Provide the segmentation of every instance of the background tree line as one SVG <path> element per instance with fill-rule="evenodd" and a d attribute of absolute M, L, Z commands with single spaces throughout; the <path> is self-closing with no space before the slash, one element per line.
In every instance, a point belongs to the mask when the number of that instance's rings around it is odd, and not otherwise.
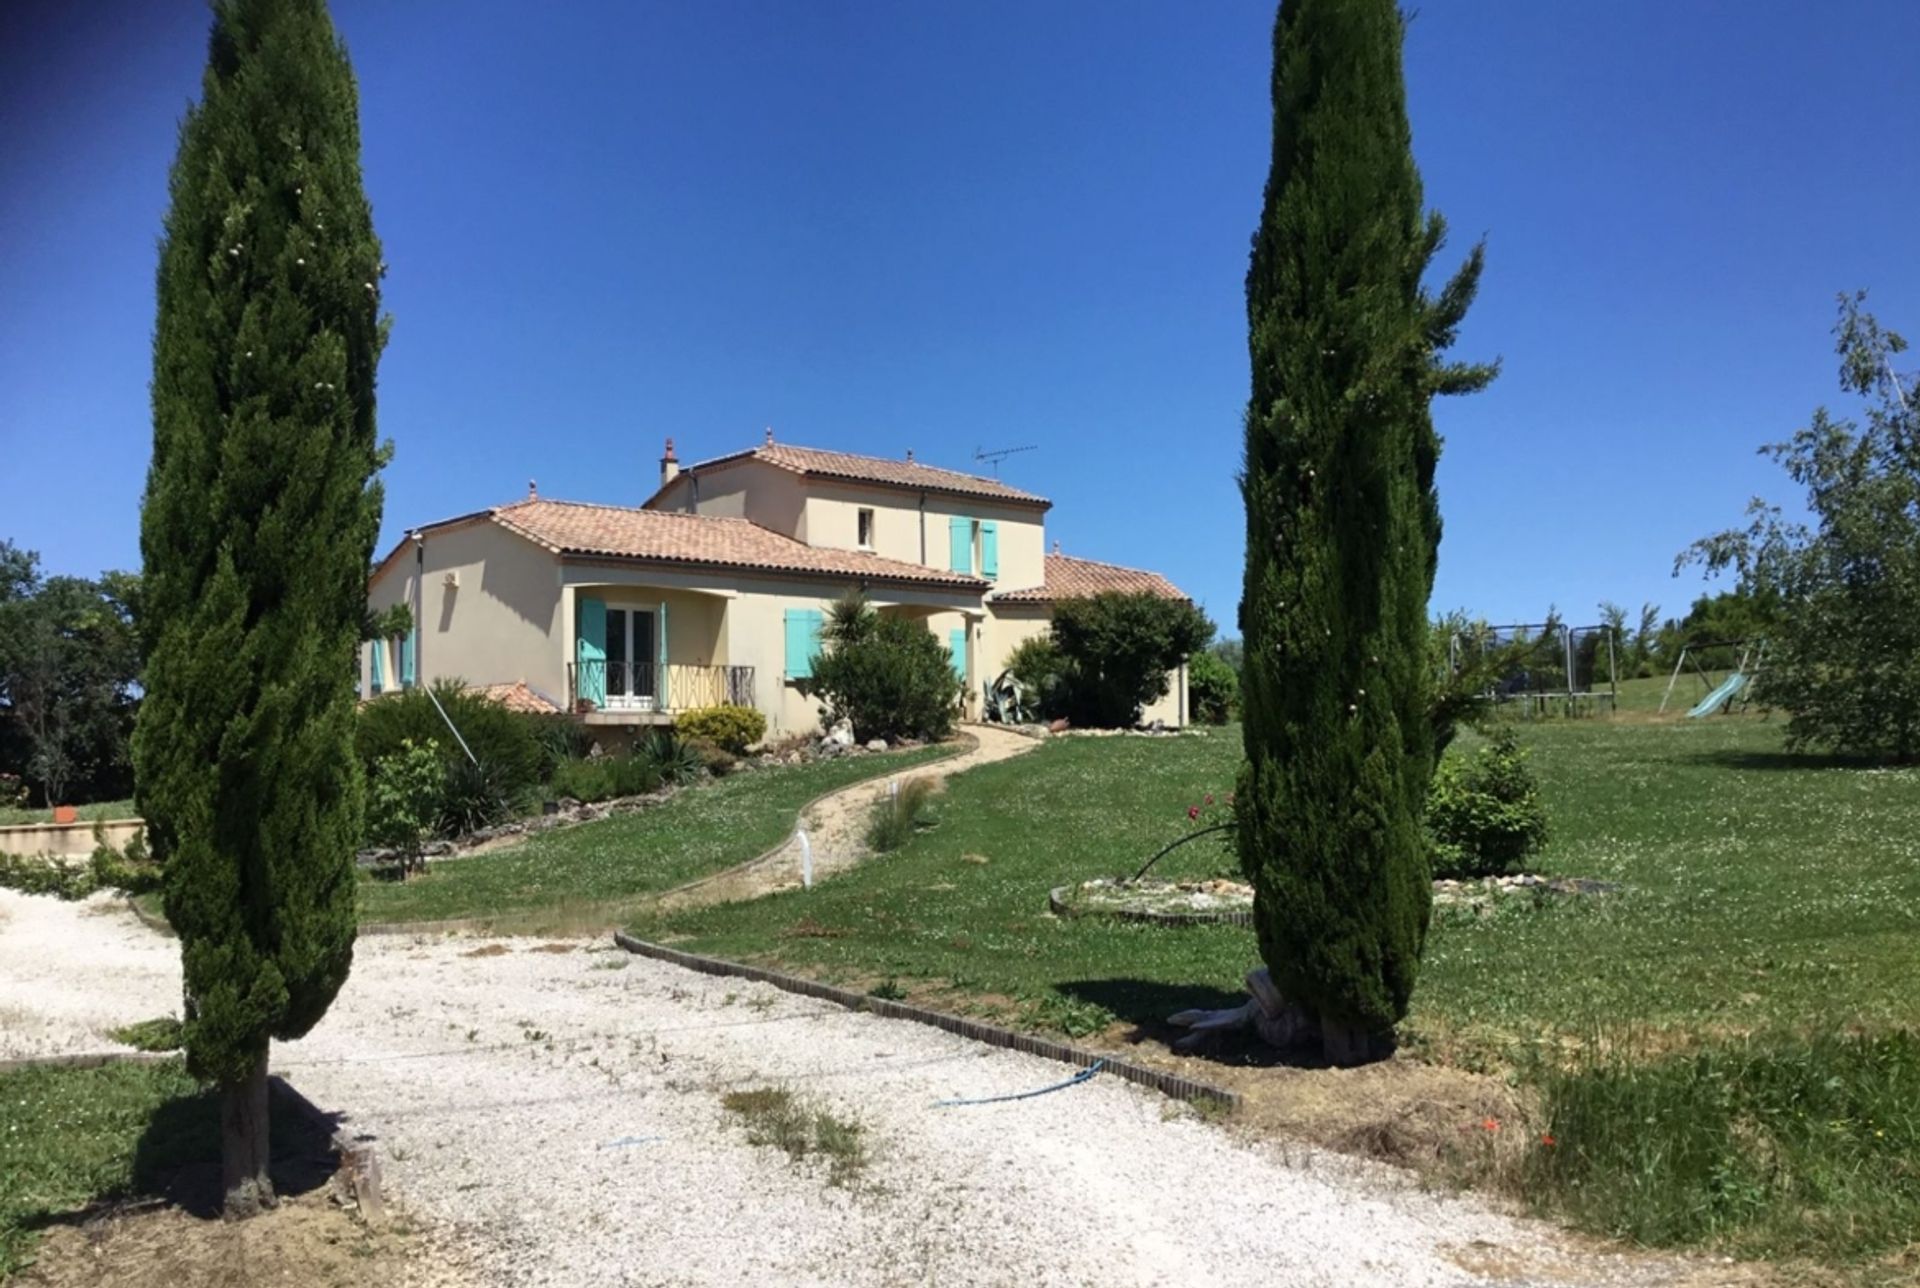
<path fill-rule="evenodd" d="M 33 799 L 46 805 L 120 799 L 133 794 L 130 738 L 139 703 L 140 658 L 136 630 L 141 584 L 137 574 L 108 570 L 95 579 L 43 575 L 37 553 L 0 538 L 0 774 L 23 780 Z"/>

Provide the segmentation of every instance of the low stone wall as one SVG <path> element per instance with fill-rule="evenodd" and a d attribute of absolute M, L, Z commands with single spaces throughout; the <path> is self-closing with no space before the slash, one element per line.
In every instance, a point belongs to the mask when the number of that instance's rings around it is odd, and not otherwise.
<path fill-rule="evenodd" d="M 129 842 L 144 832 L 144 822 L 141 818 L 99 821 L 81 821 L 63 824 L 49 823 L 16 825 L 0 827 L 0 854 L 28 857 L 88 858 L 96 846 L 95 828 L 101 829 L 106 843 L 118 850 L 124 850 Z"/>

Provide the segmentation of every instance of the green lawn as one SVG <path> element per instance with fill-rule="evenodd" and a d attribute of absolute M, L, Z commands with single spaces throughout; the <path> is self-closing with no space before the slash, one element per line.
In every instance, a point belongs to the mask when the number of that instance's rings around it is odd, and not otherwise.
<path fill-rule="evenodd" d="M 1413 1042 L 1472 1060 L 1497 1060 L 1518 1041 L 1631 1025 L 1729 1032 L 1777 1026 L 1822 1026 L 1841 1016 L 1871 1027 L 1920 1021 L 1920 848 L 1920 770 L 1860 770 L 1782 754 L 1777 723 L 1724 719 L 1670 724 L 1551 720 L 1524 729 L 1555 831 L 1541 870 L 1622 882 L 1621 893 L 1487 918 L 1438 917 L 1408 1030 Z M 894 856 L 807 891 L 642 921 L 640 934 L 686 936 L 690 950 L 769 961 L 855 982 L 889 978 L 990 1000 L 1013 999 L 1029 1023 L 1084 1033 L 1110 1020 L 1154 1020 L 1213 991 L 1232 992 L 1257 955 L 1250 930 L 1214 926 L 1175 931 L 1087 921 L 1061 922 L 1045 914 L 1049 886 L 1125 871 L 1188 826 L 1184 810 L 1208 791 L 1229 791 L 1239 752 L 1237 729 L 1178 739 L 1067 739 L 954 779 L 938 806 L 941 823 Z M 1159 871 L 1190 875 L 1231 869 L 1225 849 L 1203 840 L 1175 852 Z"/>
<path fill-rule="evenodd" d="M 77 814 L 80 821 L 116 820 L 138 817 L 132 800 L 118 800 L 77 806 Z M 52 822 L 52 810 L 46 809 L 0 807 L 0 826 L 8 826 Z"/>
<path fill-rule="evenodd" d="M 178 1062 L 145 1065 L 123 1064 L 83 1070 L 42 1068 L 0 1074 L 0 1231 L 0 1281 L 29 1263 L 38 1231 L 49 1218 L 74 1211 L 95 1200 L 132 1193 L 160 1167 L 182 1162 L 188 1142 L 217 1148 L 211 1103 L 186 1126 L 207 1129 L 183 1133 L 179 1106 L 196 1106 L 198 1087 Z"/>
<path fill-rule="evenodd" d="M 815 796 L 862 779 L 900 770 L 951 754 L 951 747 L 927 747 L 883 756 L 855 756 L 798 766 L 744 771 L 679 793 L 663 805 L 537 836 L 511 849 L 436 864 L 428 874 L 400 883 L 364 876 L 358 889 L 361 922 L 396 922 L 484 917 L 521 921 L 557 918 L 646 896 L 754 857 L 780 841 L 791 828 L 797 811 Z"/>

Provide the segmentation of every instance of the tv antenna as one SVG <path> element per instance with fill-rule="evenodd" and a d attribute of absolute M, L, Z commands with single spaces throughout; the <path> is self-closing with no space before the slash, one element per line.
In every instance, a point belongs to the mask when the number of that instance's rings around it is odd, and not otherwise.
<path fill-rule="evenodd" d="M 988 451 L 977 446 L 973 459 L 977 462 L 990 463 L 997 478 L 999 463 L 1007 457 L 1024 452 L 1036 450 L 1037 445 L 1027 445 Z"/>

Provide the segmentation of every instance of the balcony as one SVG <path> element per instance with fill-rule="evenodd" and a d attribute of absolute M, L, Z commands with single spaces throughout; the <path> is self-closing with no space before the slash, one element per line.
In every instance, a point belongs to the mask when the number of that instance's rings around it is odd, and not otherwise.
<path fill-rule="evenodd" d="M 740 666 L 583 661 L 568 665 L 567 674 L 570 709 L 592 723 L 662 723 L 674 713 L 721 704 L 748 706 L 754 705 L 754 667 Z"/>

